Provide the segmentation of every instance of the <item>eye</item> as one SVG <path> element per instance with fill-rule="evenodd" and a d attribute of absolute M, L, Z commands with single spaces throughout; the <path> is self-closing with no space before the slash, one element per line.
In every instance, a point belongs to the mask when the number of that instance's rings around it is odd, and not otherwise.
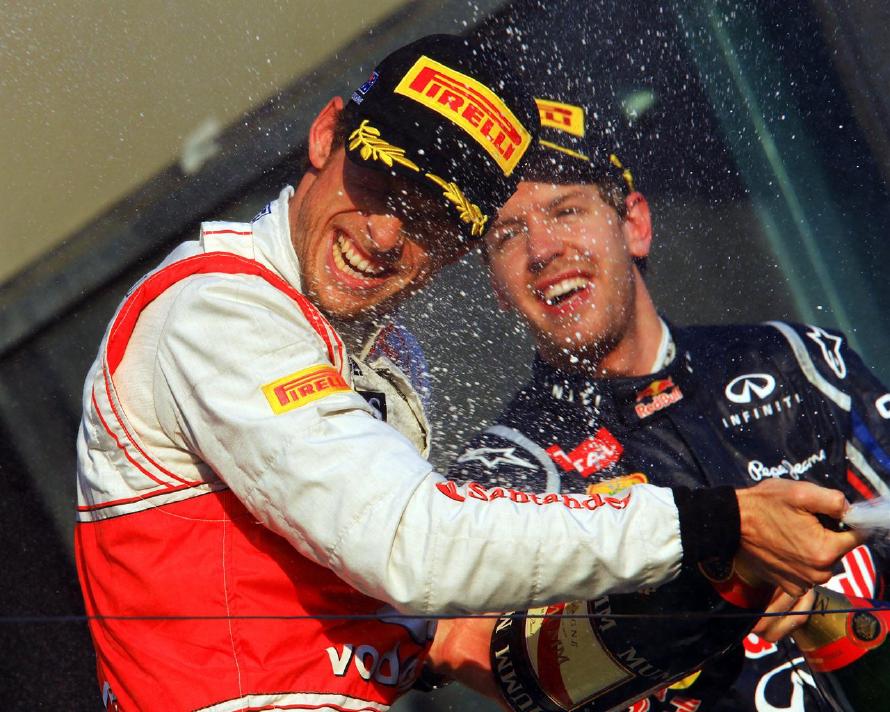
<path fill-rule="evenodd" d="M 554 218 L 558 220 L 571 217 L 582 214 L 584 210 L 582 206 L 569 204 L 560 206 L 554 213 Z"/>
<path fill-rule="evenodd" d="M 492 231 L 490 239 L 491 246 L 495 249 L 501 249 L 514 238 L 527 232 L 525 225 L 512 224 L 507 226 L 497 227 Z"/>

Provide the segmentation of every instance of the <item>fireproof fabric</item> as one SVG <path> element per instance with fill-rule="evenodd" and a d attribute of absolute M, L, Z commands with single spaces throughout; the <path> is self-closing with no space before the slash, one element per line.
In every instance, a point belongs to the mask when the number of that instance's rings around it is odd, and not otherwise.
<path fill-rule="evenodd" d="M 111 322 L 85 386 L 78 449 L 78 520 L 75 533 L 78 568 L 98 658 L 99 680 L 105 699 L 124 708 L 234 710 L 243 708 L 384 709 L 415 679 L 432 633 L 427 623 L 393 615 L 501 610 L 659 583 L 677 575 L 683 554 L 678 510 L 670 489 L 644 486 L 623 497 L 539 497 L 517 491 L 501 498 L 450 486 L 420 455 L 428 434 L 417 397 L 405 380 L 387 389 L 379 355 L 368 365 L 349 358 L 339 334 L 299 291 L 300 278 L 288 228 L 289 187 L 251 223 L 204 223 L 200 241 L 184 243 L 130 291 Z M 386 413 L 407 436 L 374 417 Z M 389 375 L 401 373 L 390 360 Z"/>
<path fill-rule="evenodd" d="M 673 359 L 659 371 L 643 377 L 596 380 L 554 369 L 538 358 L 534 363 L 532 381 L 519 391 L 495 423 L 469 441 L 449 472 L 449 477 L 478 483 L 482 487 L 514 487 L 570 493 L 612 492 L 643 482 L 665 485 L 746 487 L 771 477 L 805 480 L 842 490 L 850 501 L 890 494 L 890 393 L 869 371 L 841 334 L 811 326 L 775 322 L 751 326 L 671 327 Z M 799 653 L 788 642 L 775 646 L 750 635 L 744 644 L 747 662 L 737 683 L 715 710 L 787 710 L 822 709 Z M 887 564 L 879 552 L 863 546 L 845 556 L 831 585 L 849 594 L 871 599 L 884 596 L 881 575 Z M 649 701 L 649 710 L 697 709 L 692 701 L 679 708 L 680 691 Z"/>

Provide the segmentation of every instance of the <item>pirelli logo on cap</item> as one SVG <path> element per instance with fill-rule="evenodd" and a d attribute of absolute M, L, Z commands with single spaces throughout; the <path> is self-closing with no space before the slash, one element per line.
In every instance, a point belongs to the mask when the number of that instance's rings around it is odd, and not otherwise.
<path fill-rule="evenodd" d="M 564 131 L 581 138 L 585 136 L 585 113 L 583 107 L 539 98 L 534 98 L 540 114 L 541 126 Z"/>
<path fill-rule="evenodd" d="M 262 386 L 262 390 L 275 414 L 281 414 L 302 406 L 336 392 L 349 391 L 350 387 L 340 373 L 333 366 L 320 365 L 307 368 Z"/>
<path fill-rule="evenodd" d="M 394 91 L 420 103 L 443 116 L 461 128 L 484 148 L 506 175 L 510 175 L 530 144 L 531 135 L 501 99 L 483 84 L 469 76 L 448 67 L 424 55 L 420 57 L 397 85 Z"/>

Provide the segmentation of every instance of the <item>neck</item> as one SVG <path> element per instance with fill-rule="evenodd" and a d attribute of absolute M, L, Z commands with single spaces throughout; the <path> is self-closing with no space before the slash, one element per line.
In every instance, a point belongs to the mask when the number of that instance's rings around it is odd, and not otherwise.
<path fill-rule="evenodd" d="M 294 193 L 289 202 L 288 207 L 288 220 L 292 242 L 296 240 L 299 233 L 299 217 L 304 200 L 309 189 L 314 181 L 315 176 L 315 172 L 310 169 L 295 186 Z"/>
<path fill-rule="evenodd" d="M 369 345 L 371 338 L 381 327 L 385 323 L 382 319 L 369 315 L 362 318 L 349 320 L 328 316 L 328 319 L 341 338 L 350 354 L 357 357 L 361 357 L 365 347 Z"/>

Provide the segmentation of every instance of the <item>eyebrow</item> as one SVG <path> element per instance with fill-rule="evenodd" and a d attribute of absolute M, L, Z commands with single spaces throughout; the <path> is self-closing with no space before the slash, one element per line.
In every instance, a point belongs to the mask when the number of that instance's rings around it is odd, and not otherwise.
<path fill-rule="evenodd" d="M 550 212 L 564 203 L 575 198 L 584 197 L 585 193 L 582 188 L 576 188 L 556 197 L 545 206 L 545 211 Z M 496 229 L 504 227 L 521 226 L 526 223 L 525 212 L 520 215 L 501 219 L 497 218 L 492 228 Z"/>
<path fill-rule="evenodd" d="M 563 203 L 576 198 L 585 196 L 585 192 L 582 188 L 577 188 L 556 197 L 547 206 L 547 210 L 550 211 L 558 207 Z"/>
<path fill-rule="evenodd" d="M 493 223 L 492 228 L 492 232 L 500 228 L 525 225 L 526 221 L 524 212 L 522 215 L 505 218 L 497 218 Z"/>

